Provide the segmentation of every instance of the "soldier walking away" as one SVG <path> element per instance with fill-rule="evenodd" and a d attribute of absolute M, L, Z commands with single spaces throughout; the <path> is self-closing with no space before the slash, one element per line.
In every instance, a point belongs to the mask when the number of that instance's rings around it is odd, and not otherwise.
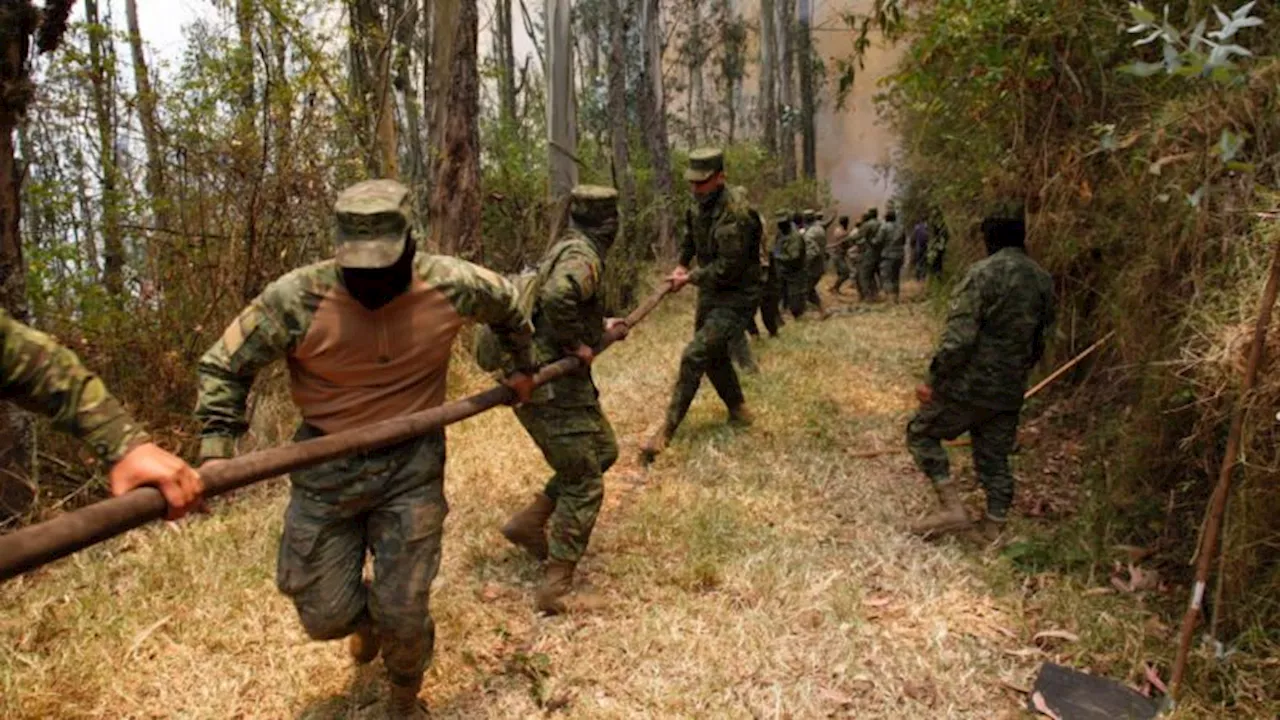
<path fill-rule="evenodd" d="M 805 226 L 804 232 L 806 259 L 806 301 L 816 307 L 823 318 L 827 315 L 818 290 L 819 283 L 825 270 L 826 244 L 826 232 L 822 223 L 823 215 L 813 210 L 806 210 L 804 214 Z"/>
<path fill-rule="evenodd" d="M 873 302 L 878 299 L 879 289 L 877 279 L 880 260 L 878 241 L 880 225 L 877 208 L 870 208 L 868 218 L 860 225 L 857 241 L 859 258 L 858 267 L 858 286 L 860 298 L 863 302 Z"/>
<path fill-rule="evenodd" d="M 928 224 L 921 219 L 913 228 L 911 235 L 912 268 L 917 281 L 924 281 L 927 270 L 927 257 L 929 242 Z"/>
<path fill-rule="evenodd" d="M 776 221 L 779 233 L 778 246 L 779 250 L 778 255 L 779 271 L 784 299 L 788 310 L 794 318 L 798 319 L 804 314 L 806 307 L 807 290 L 806 286 L 807 278 L 805 267 L 806 254 L 804 237 L 797 228 L 792 215 L 788 210 L 779 211 Z"/>
<path fill-rule="evenodd" d="M 564 600 L 571 590 L 574 571 L 585 552 L 604 497 L 603 476 L 617 459 L 618 449 L 613 430 L 601 408 L 591 370 L 594 353 L 606 330 L 625 324 L 623 320 L 605 317 L 601 283 L 604 276 L 604 260 L 618 233 L 617 192 L 612 187 L 578 186 L 571 191 L 570 226 L 564 236 L 545 253 L 532 284 L 521 293 L 532 300 L 534 361 L 541 366 L 569 356 L 580 358 L 583 369 L 535 389 L 530 401 L 515 409 L 516 415 L 555 473 L 539 493 L 501 529 L 506 538 L 546 563 L 544 577 L 534 596 L 536 610 L 556 615 L 567 610 Z"/>
<path fill-rule="evenodd" d="M 207 460 L 231 457 L 237 437 L 246 430 L 246 401 L 256 373 L 276 359 L 287 359 L 292 396 L 303 418 L 294 440 L 313 438 L 428 409 L 443 404 L 453 341 L 469 320 L 489 325 L 518 369 L 505 380 L 521 403 L 529 400 L 532 383 L 531 333 L 511 284 L 495 273 L 456 258 L 416 253 L 412 232 L 410 190 L 394 180 L 372 180 L 353 185 L 336 200 L 336 258 L 292 271 L 272 283 L 244 310 L 200 361 L 197 416 L 202 422 L 201 456 Z M 435 631 L 429 608 L 430 587 L 439 567 L 443 524 L 448 508 L 444 491 L 445 434 L 442 429 L 420 438 L 294 472 L 278 557 L 277 586 L 293 601 L 305 631 L 316 641 L 347 637 L 354 661 L 366 665 L 381 653 L 390 688 L 386 706 L 388 718 L 421 718 L 427 713 L 418 698 L 424 672 L 432 659 Z M 371 584 L 362 581 L 363 566 L 371 554 L 375 565 Z"/>
<path fill-rule="evenodd" d="M 987 507 L 980 531 L 988 541 L 995 542 L 1004 526 L 1014 493 L 1014 480 L 1007 461 L 1015 440 L 1028 374 L 1043 354 L 1047 332 L 1054 320 L 1053 279 L 1025 253 L 1025 219 L 1020 205 L 999 209 L 984 220 L 981 227 L 989 257 L 973 265 L 952 296 L 947 322 L 938 348 L 930 365 L 928 381 L 916 390 L 921 406 L 907 427 L 907 445 L 917 465 L 932 482 L 942 508 L 913 525 L 912 531 L 925 536 L 962 530 L 971 524 L 950 475 L 948 455 L 941 442 L 970 432 L 976 474 L 986 493 Z"/>
<path fill-rule="evenodd" d="M 726 189 L 722 150 L 702 149 L 690 153 L 690 165 L 685 174 L 696 200 L 691 232 L 684 240 L 679 264 L 669 277 L 675 291 L 690 283 L 698 287 L 694 337 L 683 352 L 678 376 L 664 422 L 641 449 L 641 461 L 649 465 L 666 447 L 684 418 L 705 374 L 727 407 L 731 424 L 750 425 L 751 419 L 737 375 L 729 356 L 729 344 L 737 337 L 742 337 L 747 315 L 758 305 L 760 291 L 759 254 L 759 223 L 743 197 Z M 692 271 L 687 268 L 696 257 L 699 266 Z"/>
<path fill-rule="evenodd" d="M 837 226 L 828 245 L 827 249 L 832 267 L 837 276 L 836 281 L 829 290 L 834 294 L 841 295 L 841 289 L 844 283 L 851 280 L 851 276 L 848 255 L 854 236 L 850 235 L 849 226 L 850 220 L 848 216 L 841 215 L 838 220 Z"/>
<path fill-rule="evenodd" d="M 881 247 L 880 280 L 886 293 L 891 296 L 895 304 L 900 298 L 900 284 L 906 249 L 906 237 L 904 229 L 897 219 L 896 211 L 891 209 L 886 212 L 885 220 L 878 232 L 879 238 L 877 244 Z"/>
<path fill-rule="evenodd" d="M 98 376 L 83 366 L 75 354 L 48 335 L 22 324 L 0 308 L 0 398 L 50 418 L 57 429 L 75 436 L 87 444 L 107 467 L 110 492 L 116 497 L 142 486 L 155 486 L 169 505 L 168 519 L 178 519 L 198 505 L 204 489 L 200 477 L 185 461 L 154 444 L 145 429 L 127 413 L 121 403 L 111 394 Z"/>

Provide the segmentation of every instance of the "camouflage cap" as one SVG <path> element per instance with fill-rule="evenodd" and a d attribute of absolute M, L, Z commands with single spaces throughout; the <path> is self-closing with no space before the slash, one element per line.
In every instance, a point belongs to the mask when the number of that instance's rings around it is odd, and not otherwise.
<path fill-rule="evenodd" d="M 605 222 L 610 219 L 616 219 L 617 213 L 618 191 L 611 187 L 588 185 L 578 185 L 571 190 L 570 213 L 575 222 L 586 225 L 594 226 Z"/>
<path fill-rule="evenodd" d="M 383 268 L 394 264 L 402 255 L 412 216 L 409 188 L 396 180 L 380 179 L 361 182 L 342 191 L 335 202 L 336 230 L 335 241 L 337 262 L 343 268 Z"/>
<path fill-rule="evenodd" d="M 792 212 L 788 209 L 781 209 L 776 212 L 776 220 L 790 220 L 792 216 Z"/>
<path fill-rule="evenodd" d="M 1026 209 L 1025 204 L 1021 199 L 1002 198 L 985 204 L 986 213 L 983 218 L 995 220 L 1002 220 L 1025 221 Z"/>
<path fill-rule="evenodd" d="M 701 148 L 689 153 L 689 167 L 685 173 L 685 179 L 690 182 L 705 182 L 717 173 L 724 171 L 724 162 L 723 151 L 717 148 Z"/>
<path fill-rule="evenodd" d="M 811 221 L 818 218 L 818 214 L 815 210 L 811 209 L 807 209 L 803 211 L 803 215 L 806 221 Z"/>

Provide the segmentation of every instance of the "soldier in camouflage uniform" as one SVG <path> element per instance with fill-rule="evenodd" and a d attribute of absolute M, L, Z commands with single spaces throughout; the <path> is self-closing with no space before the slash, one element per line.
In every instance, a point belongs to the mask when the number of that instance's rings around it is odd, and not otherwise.
<path fill-rule="evenodd" d="M 683 240 L 680 262 L 669 278 L 675 291 L 690 283 L 698 287 L 694 337 L 683 352 L 679 374 L 663 425 L 643 446 L 640 459 L 647 465 L 665 448 L 686 414 L 705 374 L 729 410 L 730 423 L 749 426 L 751 419 L 738 378 L 729 357 L 729 344 L 742 335 L 747 316 L 759 304 L 760 288 L 759 258 L 760 226 L 758 217 L 741 196 L 726 189 L 722 150 L 702 149 L 690 153 L 690 166 L 685 175 L 698 203 L 691 230 Z M 698 269 L 687 270 L 696 257 Z"/>
<path fill-rule="evenodd" d="M 798 319 L 806 311 L 807 297 L 806 253 L 804 236 L 797 228 L 790 212 L 784 210 L 779 212 L 777 219 L 779 234 L 778 244 L 779 248 L 778 259 L 784 299 L 787 307 L 793 317 Z"/>
<path fill-rule="evenodd" d="M 373 180 L 350 187 L 336 198 L 336 258 L 292 271 L 269 285 L 231 324 L 199 363 L 199 398 L 196 414 L 202 423 L 202 458 L 229 458 L 245 428 L 246 401 L 256 373 L 277 359 L 287 359 L 292 396 L 303 418 L 294 440 L 305 440 L 428 409 L 444 402 L 452 344 L 461 328 L 470 321 L 488 324 L 514 359 L 518 371 L 506 379 L 522 403 L 532 390 L 530 332 L 511 284 L 497 274 L 458 259 L 417 253 L 411 233 L 410 190 L 393 180 Z M 417 696 L 434 648 L 434 625 L 429 612 L 429 589 L 439 567 L 443 524 L 448 509 L 443 484 L 446 434 L 442 431 L 295 472 L 279 550 L 277 585 L 293 601 L 306 632 L 317 641 L 350 636 L 350 650 L 357 663 L 369 663 L 381 652 L 390 687 L 386 714 L 399 719 L 425 716 Z M 372 584 L 361 581 L 367 556 L 375 560 Z"/>
<path fill-rule="evenodd" d="M 837 278 L 830 290 L 835 294 L 841 294 L 841 289 L 844 283 L 850 281 L 852 276 L 849 263 L 848 254 L 854 238 L 849 229 L 850 217 L 841 215 L 839 219 L 835 230 L 827 247 L 828 256 Z"/>
<path fill-rule="evenodd" d="M 825 269 L 826 247 L 826 231 L 823 225 L 823 215 L 813 210 L 805 210 L 805 226 L 804 234 L 806 258 L 806 301 L 817 308 L 821 314 L 825 314 L 825 309 L 817 288 Z"/>
<path fill-rule="evenodd" d="M 994 542 L 1005 522 L 1015 492 L 1007 456 L 1012 452 L 1029 372 L 1043 354 L 1046 334 L 1054 319 L 1053 283 L 1050 276 L 1025 253 L 1025 226 L 1020 206 L 996 212 L 981 224 L 989 257 L 972 266 L 953 294 L 947 323 L 938 349 L 930 365 L 928 382 L 916 390 L 922 405 L 907 427 L 907 443 L 918 467 L 932 480 L 942 508 L 913 526 L 913 531 L 926 536 L 966 528 L 970 523 L 950 475 L 947 452 L 940 443 L 969 431 L 977 476 L 987 495 L 987 510 L 981 528 L 985 537 Z"/>
<path fill-rule="evenodd" d="M 885 221 L 878 231 L 877 245 L 881 248 L 881 258 L 879 270 L 880 280 L 886 293 L 896 302 L 900 299 L 900 280 L 906 252 L 906 238 L 905 229 L 897 220 L 896 210 L 891 209 L 886 212 Z"/>
<path fill-rule="evenodd" d="M 54 339 L 15 320 L 0 308 L 0 398 L 51 418 L 55 427 L 84 441 L 109 468 L 109 483 L 112 494 L 118 496 L 144 485 L 157 486 L 169 505 L 169 519 L 177 519 L 198 504 L 203 488 L 200 477 L 185 461 L 155 445 L 148 434 L 127 412 L 96 375 L 84 367 L 73 352 L 57 343 Z"/>
<path fill-rule="evenodd" d="M 530 401 L 516 409 L 516 415 L 540 449 L 555 474 L 529 505 L 511 518 L 501 531 L 509 540 L 547 563 L 544 578 L 536 593 L 535 608 L 553 614 L 566 612 L 564 598 L 571 590 L 574 569 L 584 554 L 604 496 L 603 475 L 617 460 L 618 450 L 614 433 L 600 406 L 590 366 L 605 330 L 624 321 L 605 318 L 601 284 L 605 257 L 618 232 L 617 193 L 613 188 L 581 186 L 572 189 L 570 208 L 571 226 L 544 256 L 531 286 L 523 292 L 531 293 L 535 359 L 539 364 L 554 362 L 569 355 L 581 359 L 583 369 L 536 389 Z"/>
<path fill-rule="evenodd" d="M 860 228 L 857 242 L 860 248 L 859 255 L 858 278 L 859 292 L 862 300 L 866 302 L 873 302 L 877 300 L 879 295 L 879 280 L 878 275 L 881 258 L 880 232 L 880 225 L 877 208 L 871 208 L 871 216 Z"/>

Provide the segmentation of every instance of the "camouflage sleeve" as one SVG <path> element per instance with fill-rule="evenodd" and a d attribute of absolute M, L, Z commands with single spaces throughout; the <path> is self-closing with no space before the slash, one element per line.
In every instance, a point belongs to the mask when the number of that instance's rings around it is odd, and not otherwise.
<path fill-rule="evenodd" d="M 447 292 L 456 311 L 464 317 L 489 326 L 512 358 L 516 370 L 528 372 L 535 368 L 531 348 L 532 329 L 519 307 L 518 294 L 514 285 L 499 274 L 475 264 L 452 258 L 437 258 L 447 264 Z"/>
<path fill-rule="evenodd" d="M 1031 356 L 1029 361 L 1032 368 L 1039 363 L 1045 353 L 1048 334 L 1056 322 L 1056 316 L 1055 299 L 1052 281 L 1046 282 L 1046 286 L 1043 291 L 1043 316 L 1034 336 Z"/>
<path fill-rule="evenodd" d="M 736 285 L 744 272 L 746 256 L 744 249 L 746 241 L 748 217 L 740 216 L 719 224 L 712 231 L 715 235 L 716 258 L 710 263 L 691 272 L 689 276 L 690 282 L 699 287 L 727 287 Z"/>
<path fill-rule="evenodd" d="M 105 463 L 113 465 L 135 446 L 149 441 L 149 436 L 126 412 L 120 402 L 108 392 L 100 378 L 83 366 L 75 354 L 47 335 L 21 324 L 0 309 L 0 396 L 28 410 L 49 416 L 56 427 L 85 441 Z"/>
<path fill-rule="evenodd" d="M 551 273 L 539 290 L 539 307 L 556 342 L 561 348 L 572 349 L 590 335 L 584 324 L 580 308 L 581 304 L 593 298 L 598 290 L 601 269 L 598 262 L 584 250 L 571 248 L 559 257 Z"/>
<path fill-rule="evenodd" d="M 680 256 L 678 265 L 687 268 L 693 260 L 696 254 L 696 246 L 693 229 L 693 218 L 692 211 L 686 211 L 685 231 L 682 239 Z"/>
<path fill-rule="evenodd" d="M 941 341 L 929 368 L 929 384 L 934 386 L 958 375 L 966 365 L 977 341 L 981 318 L 981 284 L 971 271 L 961 282 L 952 295 L 948 316 Z"/>
<path fill-rule="evenodd" d="M 275 360 L 285 357 L 297 342 L 299 333 L 289 331 L 290 326 L 298 327 L 298 322 L 290 323 L 288 319 L 288 291 L 282 278 L 273 283 L 231 322 L 220 339 L 207 351 L 198 363 L 198 398 L 195 415 L 201 424 L 200 460 L 233 457 L 235 449 L 235 440 L 247 430 L 246 413 L 247 400 L 257 372 Z"/>

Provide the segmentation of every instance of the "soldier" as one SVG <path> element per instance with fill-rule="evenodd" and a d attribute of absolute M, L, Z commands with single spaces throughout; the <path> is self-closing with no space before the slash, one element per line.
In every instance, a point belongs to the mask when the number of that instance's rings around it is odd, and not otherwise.
<path fill-rule="evenodd" d="M 777 243 L 779 268 L 784 300 L 789 311 L 795 319 L 800 318 L 805 313 L 807 296 L 806 285 L 807 279 L 805 271 L 805 244 L 803 235 L 797 230 L 791 213 L 785 210 L 779 212 L 776 219 L 779 235 Z"/>
<path fill-rule="evenodd" d="M 55 427 L 85 441 L 108 468 L 111 495 L 118 496 L 144 485 L 156 486 L 169 505 L 168 519 L 178 519 L 197 506 L 204 488 L 200 477 L 185 461 L 154 444 L 145 430 L 132 418 L 96 375 L 84 367 L 73 352 L 57 343 L 54 339 L 15 320 L 0 308 L 0 398 L 51 418 Z"/>
<path fill-rule="evenodd" d="M 571 590 L 574 570 L 584 554 L 604 496 L 603 474 L 617 461 L 618 448 L 612 427 L 602 411 L 590 367 L 605 330 L 626 326 L 623 320 L 605 317 L 601 284 L 604 273 L 604 259 L 618 232 L 617 193 L 612 187 L 578 186 L 571 191 L 569 230 L 544 256 L 531 285 L 525 291 L 532 300 L 531 314 L 534 327 L 534 360 L 543 365 L 571 355 L 580 359 L 584 368 L 535 390 L 530 400 L 514 411 L 555 473 L 540 493 L 501 529 L 507 539 L 547 563 L 543 580 L 535 595 L 535 609 L 552 615 L 566 612 L 565 597 Z"/>
<path fill-rule="evenodd" d="M 914 533 L 925 535 L 957 531 L 970 523 L 950 475 L 948 457 L 940 441 L 971 433 L 975 470 L 987 496 L 987 511 L 980 530 L 989 541 L 996 540 L 1005 523 L 1015 491 L 1007 457 L 1013 450 L 1028 374 L 1043 354 L 1046 333 L 1055 318 L 1052 277 L 1026 255 L 1024 215 L 1020 207 L 991 214 L 981 226 L 989 257 L 973 265 L 954 292 L 941 342 L 930 365 L 928 382 L 916 390 L 922 406 L 907 427 L 907 443 L 918 467 L 931 479 L 942 507 L 911 527 Z"/>
<path fill-rule="evenodd" d="M 199 362 L 199 398 L 196 414 L 203 424 L 201 454 L 207 460 L 231 457 L 237 436 L 244 432 L 246 399 L 256 373 L 275 360 L 287 358 L 292 396 L 303 418 L 294 440 L 305 440 L 436 407 L 444 401 L 451 349 L 459 330 L 469 321 L 488 323 L 518 368 L 505 381 L 523 403 L 532 390 L 530 332 L 511 284 L 493 272 L 454 258 L 415 253 L 408 187 L 389 179 L 358 183 L 342 192 L 336 200 L 336 258 L 295 270 L 274 281 L 240 315 Z M 357 664 L 369 664 L 381 653 L 390 688 L 386 709 L 390 718 L 426 717 L 417 696 L 434 647 L 434 625 L 429 612 L 429 590 L 439 566 L 443 523 L 448 510 L 443 487 L 445 435 L 442 429 L 419 438 L 295 472 L 279 550 L 276 585 L 293 600 L 305 631 L 316 641 L 349 637 L 349 649 Z M 368 587 L 361 577 L 367 556 L 374 558 L 374 578 Z"/>
<path fill-rule="evenodd" d="M 668 279 L 677 291 L 689 283 L 699 287 L 694 336 L 683 352 L 679 374 L 663 425 L 642 447 L 641 462 L 650 463 L 666 446 L 683 420 L 705 373 L 727 407 L 731 424 L 750 425 L 751 419 L 739 381 L 729 357 L 729 346 L 735 337 L 742 337 L 746 316 L 758 305 L 760 292 L 758 216 L 748 207 L 744 198 L 726 189 L 722 150 L 702 149 L 690 153 L 690 166 L 685 175 L 695 196 L 697 207 L 691 223 L 692 232 L 685 237 L 679 263 Z M 696 258 L 698 268 L 690 271 L 687 266 Z"/>
<path fill-rule="evenodd" d="M 851 279 L 851 275 L 848 257 L 849 249 L 852 244 L 853 237 L 849 231 L 849 217 L 843 215 L 839 217 L 837 226 L 827 247 L 827 251 L 833 268 L 837 276 L 836 283 L 829 289 L 833 293 L 839 295 L 843 284 Z"/>
<path fill-rule="evenodd" d="M 806 275 L 807 279 L 806 294 L 806 301 L 817 308 L 821 314 L 825 315 L 825 309 L 818 291 L 818 286 L 825 269 L 826 245 L 826 232 L 824 227 L 822 214 L 812 210 L 805 210 L 805 229 L 804 233 L 806 257 Z"/>
<path fill-rule="evenodd" d="M 857 242 L 860 248 L 859 253 L 858 282 L 860 297 L 865 302 L 873 302 L 878 299 L 879 287 L 877 276 L 881 259 L 881 247 L 879 243 L 880 233 L 880 223 L 878 219 L 878 212 L 877 208 L 870 208 L 870 217 L 860 227 Z"/>
<path fill-rule="evenodd" d="M 885 221 L 879 228 L 877 243 L 881 249 L 880 280 L 887 294 L 891 295 L 895 303 L 900 300 L 900 280 L 905 257 L 905 249 L 906 237 L 904 228 L 897 221 L 896 211 L 891 209 L 886 212 Z"/>

